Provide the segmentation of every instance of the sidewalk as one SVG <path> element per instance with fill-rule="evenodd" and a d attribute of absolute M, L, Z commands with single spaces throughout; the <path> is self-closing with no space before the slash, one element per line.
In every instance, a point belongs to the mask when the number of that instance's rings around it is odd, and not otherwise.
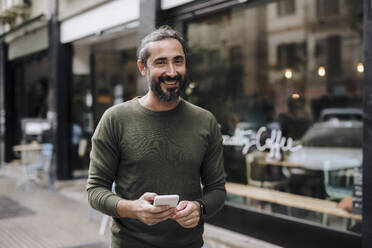
<path fill-rule="evenodd" d="M 54 191 L 49 190 L 39 185 L 31 184 L 31 188 L 28 193 L 16 186 L 16 179 L 20 172 L 19 167 L 12 165 L 5 165 L 0 170 L 0 247 L 15 248 L 21 247 L 30 248 L 98 248 L 109 247 L 110 239 L 110 231 L 108 226 L 104 235 L 100 236 L 98 232 L 102 215 L 95 211 L 91 221 L 88 220 L 88 210 L 87 195 L 85 189 L 86 179 L 62 181 L 57 181 Z M 206 225 L 204 238 L 206 248 L 267 248 L 278 247 L 259 240 L 258 240 L 217 227 L 210 225 Z"/>

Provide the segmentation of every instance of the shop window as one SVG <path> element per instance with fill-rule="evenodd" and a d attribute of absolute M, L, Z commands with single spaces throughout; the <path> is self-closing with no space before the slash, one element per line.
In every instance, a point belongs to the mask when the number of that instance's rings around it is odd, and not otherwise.
<path fill-rule="evenodd" d="M 220 51 L 218 50 L 211 50 L 209 51 L 208 52 L 208 61 L 209 66 L 214 67 L 216 67 L 220 62 Z"/>
<path fill-rule="evenodd" d="M 317 17 L 320 18 L 325 18 L 330 16 L 334 16 L 339 14 L 340 7 L 340 3 L 339 0 L 317 0 L 316 3 L 316 9 Z"/>
<path fill-rule="evenodd" d="M 314 55 L 316 59 L 318 65 L 324 65 L 327 70 L 327 76 L 329 81 L 333 81 L 339 78 L 342 73 L 341 68 L 342 55 L 341 42 L 341 37 L 337 35 L 335 36 L 331 36 L 325 39 L 321 39 L 317 40 L 315 46 Z"/>
<path fill-rule="evenodd" d="M 242 57 L 243 57 L 242 52 L 242 48 L 239 46 L 234 46 L 229 49 L 229 56 L 230 62 L 231 64 L 236 63 L 241 63 Z"/>
<path fill-rule="evenodd" d="M 95 73 L 96 91 L 94 111 L 96 119 L 95 122 L 97 124 L 105 110 L 115 104 L 118 104 L 131 99 L 137 95 L 137 76 L 136 53 L 134 49 L 124 51 L 119 51 L 99 52 L 95 53 Z"/>
<path fill-rule="evenodd" d="M 296 52 L 296 44 L 294 43 L 292 44 L 283 44 L 278 46 L 277 49 L 277 55 L 278 61 L 277 63 L 279 68 L 285 68 L 292 67 L 294 64 L 294 60 Z"/>
<path fill-rule="evenodd" d="M 295 0 L 283 0 L 278 2 L 278 16 L 284 16 L 291 15 L 295 13 Z"/>
<path fill-rule="evenodd" d="M 211 20 L 221 19 L 214 16 L 199 18 L 186 23 L 186 39 L 190 48 L 190 74 L 195 83 L 184 98 L 211 111 L 219 122 L 223 136 L 225 167 L 228 183 L 237 183 L 251 190 L 262 189 L 280 197 L 281 192 L 287 193 L 294 199 L 290 205 L 284 201 L 274 204 L 270 198 L 261 199 L 258 194 L 252 193 L 248 199 L 230 191 L 228 195 L 228 201 L 294 217 L 327 225 L 340 230 L 344 230 L 343 217 L 339 216 L 326 217 L 322 211 L 301 208 L 302 197 L 327 204 L 331 201 L 340 201 L 351 196 L 358 185 L 353 173 L 358 172 L 362 162 L 361 134 L 363 130 L 361 97 L 362 77 L 355 67 L 362 58 L 361 36 L 354 30 L 344 28 L 347 17 L 343 22 L 328 24 L 326 19 L 321 40 L 318 33 L 305 27 L 295 30 L 283 23 L 280 27 L 269 21 L 270 6 L 277 4 L 279 16 L 295 12 L 294 1 L 281 1 L 252 7 L 234 7 L 222 19 L 227 20 L 224 27 Z M 327 1 L 315 1 L 320 8 L 330 8 L 323 16 L 339 13 L 338 1 Z M 353 212 L 360 214 L 360 197 L 353 196 L 355 200 L 359 200 L 358 204 L 354 204 Z M 342 42 L 351 37 L 356 40 L 351 43 Z M 200 66 L 201 57 L 205 57 L 205 66 Z M 341 35 L 335 35 L 340 29 L 345 30 Z M 356 215 L 354 220 L 360 221 L 361 215 Z M 306 13 L 305 9 L 297 14 Z M 308 46 L 315 41 L 315 46 Z M 344 192 L 337 195 L 335 191 Z"/>
<path fill-rule="evenodd" d="M 282 44 L 278 46 L 277 47 L 277 63 L 278 69 L 291 68 L 292 68 L 298 65 L 303 57 L 306 56 L 307 52 L 306 43 L 292 43 L 290 44 Z"/>
<path fill-rule="evenodd" d="M 341 44 L 341 40 L 340 36 L 332 36 L 328 38 L 327 39 L 327 62 L 329 69 L 328 68 L 330 77 L 338 77 L 339 74 L 340 76 L 341 70 L 341 59 L 342 55 Z"/>
<path fill-rule="evenodd" d="M 319 39 L 321 40 L 317 40 L 316 43 L 314 52 L 314 56 L 317 58 L 319 58 L 325 55 L 326 51 L 327 51 L 326 46 L 327 46 L 326 41 L 325 39 Z"/>

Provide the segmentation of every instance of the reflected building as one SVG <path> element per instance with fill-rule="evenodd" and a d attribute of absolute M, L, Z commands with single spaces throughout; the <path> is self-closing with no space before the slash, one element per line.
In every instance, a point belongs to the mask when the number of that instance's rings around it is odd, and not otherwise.
<path fill-rule="evenodd" d="M 291 98 L 293 94 L 297 94 L 313 104 L 312 118 L 316 120 L 321 110 L 315 107 L 320 97 L 329 98 L 352 98 L 359 101 L 346 103 L 356 107 L 361 107 L 361 90 L 363 75 L 358 69 L 362 60 L 362 45 L 361 18 L 354 12 L 362 6 L 353 6 L 346 1 L 324 1 L 320 0 L 314 1 L 291 0 L 268 4 L 268 29 L 270 84 L 279 89 L 281 84 L 287 85 L 287 90 L 281 93 L 276 112 L 287 112 L 287 99 Z M 329 107 L 337 107 L 340 103 L 329 99 Z M 293 74 L 287 79 L 284 74 L 286 70 L 290 70 Z"/>

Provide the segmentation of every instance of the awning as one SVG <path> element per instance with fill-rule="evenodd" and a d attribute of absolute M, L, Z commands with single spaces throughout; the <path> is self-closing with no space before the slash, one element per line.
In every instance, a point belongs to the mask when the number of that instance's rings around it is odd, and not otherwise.
<path fill-rule="evenodd" d="M 48 48 L 48 30 L 47 21 L 45 16 L 46 15 L 42 14 L 26 21 L 21 24 L 14 27 L 7 32 L 0 35 L 0 39 L 3 39 L 9 44 L 8 57 L 9 60 L 13 60 L 23 56 L 44 50 Z"/>
<path fill-rule="evenodd" d="M 0 39 L 2 39 L 6 37 L 8 35 L 24 28 L 29 26 L 30 25 L 39 21 L 41 21 L 45 20 L 45 16 L 46 15 L 42 14 L 38 16 L 37 16 L 22 23 L 21 24 L 14 27 L 8 31 L 0 35 Z"/>
<path fill-rule="evenodd" d="M 103 5 L 94 9 L 88 11 L 79 15 L 66 20 L 61 23 L 61 43 L 67 43 L 81 39 L 92 35 L 99 34 L 108 29 L 127 23 L 132 22 L 139 19 L 139 12 L 140 4 L 139 0 L 122 0 L 118 1 L 116 0 Z"/>

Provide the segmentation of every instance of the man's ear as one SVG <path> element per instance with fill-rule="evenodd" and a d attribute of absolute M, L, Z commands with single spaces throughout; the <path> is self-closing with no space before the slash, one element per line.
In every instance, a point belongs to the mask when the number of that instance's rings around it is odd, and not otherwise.
<path fill-rule="evenodd" d="M 142 64 L 141 60 L 137 60 L 137 65 L 140 72 L 144 77 L 146 74 L 146 68 L 144 64 L 143 66 L 143 62 Z"/>

